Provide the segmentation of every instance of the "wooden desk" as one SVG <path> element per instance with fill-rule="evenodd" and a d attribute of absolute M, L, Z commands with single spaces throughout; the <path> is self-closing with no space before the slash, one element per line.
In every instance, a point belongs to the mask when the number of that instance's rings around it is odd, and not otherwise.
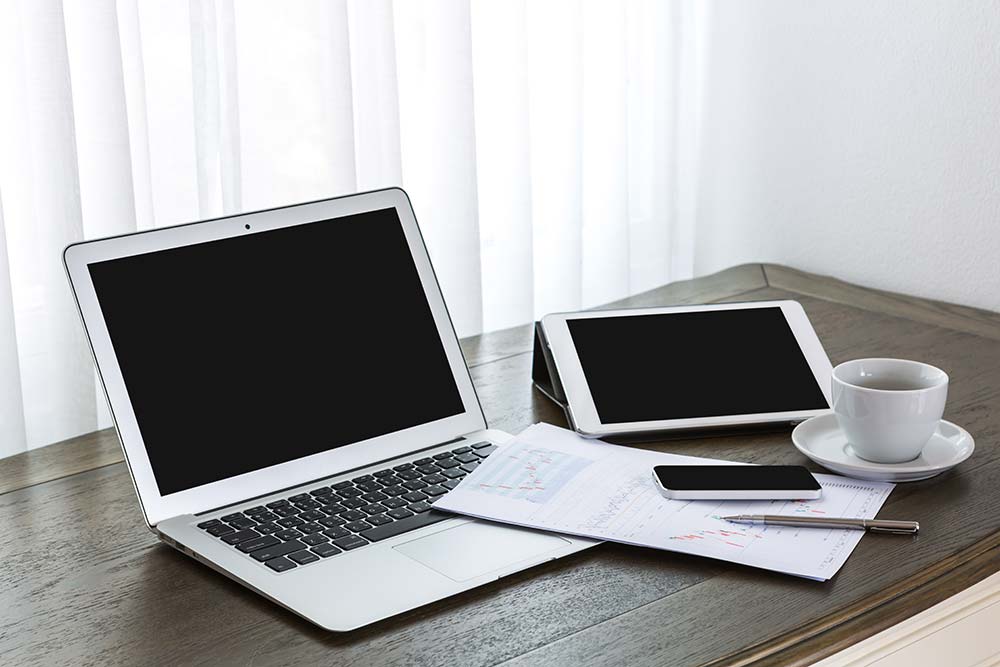
<path fill-rule="evenodd" d="M 900 485 L 890 497 L 882 514 L 921 520 L 919 537 L 866 536 L 840 573 L 831 582 L 819 583 L 689 556 L 608 544 L 516 575 L 344 636 L 326 633 L 158 542 L 145 528 L 114 433 L 100 432 L 0 461 L 0 664 L 284 664 L 391 665 L 592 664 L 639 665 L 806 664 L 886 627 L 1000 569 L 1000 411 L 1000 315 L 872 290 L 777 266 L 745 265 L 627 299 L 622 306 L 784 298 L 800 299 L 834 362 L 875 355 L 921 359 L 946 369 L 953 379 L 946 417 L 966 427 L 977 440 L 976 454 L 956 471 L 931 480 Z M 522 327 L 468 339 L 463 343 L 490 425 L 515 432 L 538 420 L 564 425 L 562 414 L 529 385 L 531 330 Z M 808 463 L 790 445 L 787 432 L 665 442 L 650 448 L 759 463 Z"/>

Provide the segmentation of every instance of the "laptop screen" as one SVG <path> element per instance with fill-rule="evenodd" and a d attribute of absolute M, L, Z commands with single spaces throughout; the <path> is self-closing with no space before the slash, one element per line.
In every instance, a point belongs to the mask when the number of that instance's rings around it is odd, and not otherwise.
<path fill-rule="evenodd" d="M 463 413 L 464 408 L 396 210 L 386 209 L 90 264 L 89 270 L 161 496 L 174 493 L 339 447 Z"/>

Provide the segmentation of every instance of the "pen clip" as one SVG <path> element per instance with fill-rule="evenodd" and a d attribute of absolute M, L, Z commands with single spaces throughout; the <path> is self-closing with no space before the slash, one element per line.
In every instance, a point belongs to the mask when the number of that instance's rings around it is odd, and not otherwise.
<path fill-rule="evenodd" d="M 871 532 L 894 534 L 917 534 L 920 527 L 915 525 L 914 527 L 892 527 L 870 526 L 867 529 Z"/>

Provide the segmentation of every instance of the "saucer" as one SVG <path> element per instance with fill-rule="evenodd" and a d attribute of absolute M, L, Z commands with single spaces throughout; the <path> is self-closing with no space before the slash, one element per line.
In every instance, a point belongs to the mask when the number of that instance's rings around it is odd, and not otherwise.
<path fill-rule="evenodd" d="M 837 423 L 835 414 L 831 412 L 810 419 L 800 424 L 793 430 L 792 439 L 795 446 L 802 454 L 817 463 L 833 471 L 846 476 L 872 481 L 903 482 L 927 479 L 953 468 L 971 456 L 975 447 L 973 438 L 967 431 L 949 421 L 941 420 L 936 431 L 917 458 L 903 463 L 889 464 L 874 463 L 861 458 L 854 452 Z"/>

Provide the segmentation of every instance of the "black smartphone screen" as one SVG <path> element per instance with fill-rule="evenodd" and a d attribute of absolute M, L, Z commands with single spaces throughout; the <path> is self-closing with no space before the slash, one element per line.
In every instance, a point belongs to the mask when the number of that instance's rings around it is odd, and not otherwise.
<path fill-rule="evenodd" d="M 723 465 L 691 465 L 689 466 L 655 466 L 654 472 L 663 488 L 675 491 L 699 491 L 703 490 L 720 491 L 781 491 L 820 490 L 820 485 L 805 467 L 787 465 L 768 466 L 744 465 L 737 466 Z"/>

